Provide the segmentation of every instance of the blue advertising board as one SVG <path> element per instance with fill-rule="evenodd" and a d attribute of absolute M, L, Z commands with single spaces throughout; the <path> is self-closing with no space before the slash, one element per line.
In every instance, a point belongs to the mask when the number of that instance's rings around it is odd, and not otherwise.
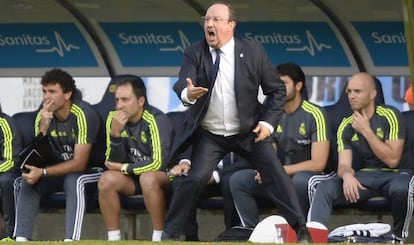
<path fill-rule="evenodd" d="M 342 47 L 335 34 L 326 22 L 291 22 L 287 23 L 268 22 L 264 23 L 258 22 L 249 23 L 239 22 L 236 28 L 237 34 L 264 45 L 272 62 L 276 64 L 288 61 L 296 62 L 302 66 L 319 67 L 349 67 L 350 63 Z M 99 23 L 110 40 L 120 59 L 122 66 L 127 67 L 147 67 L 180 66 L 184 49 L 192 43 L 204 38 L 203 30 L 199 23 Z"/>
<path fill-rule="evenodd" d="M 180 66 L 184 49 L 192 43 L 203 38 L 203 30 L 199 23 L 126 23 L 99 23 L 110 40 L 120 59 L 122 66 L 127 67 L 153 67 L 176 66 Z"/>
<path fill-rule="evenodd" d="M 275 64 L 291 61 L 303 66 L 316 67 L 349 67 L 350 63 L 341 44 L 335 34 L 327 23 L 323 22 L 256 22 L 246 23 L 242 22 L 237 24 L 237 33 L 242 36 L 260 43 L 265 47 L 271 60 Z"/>
<path fill-rule="evenodd" d="M 372 59 L 375 66 L 387 66 L 408 67 L 408 59 L 403 22 L 352 22 L 352 24 L 358 32 L 362 39 Z"/>
<path fill-rule="evenodd" d="M 97 67 L 97 62 L 88 44 L 74 23 L 20 23 L 18 24 L 0 24 L 0 68 L 19 68 L 64 67 Z"/>

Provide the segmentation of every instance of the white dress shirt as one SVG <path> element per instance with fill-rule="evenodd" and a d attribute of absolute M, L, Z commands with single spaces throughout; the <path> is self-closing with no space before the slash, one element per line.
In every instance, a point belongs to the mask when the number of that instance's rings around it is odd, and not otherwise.
<path fill-rule="evenodd" d="M 216 135 L 231 136 L 239 133 L 240 127 L 240 123 L 237 111 L 237 106 L 236 102 L 234 81 L 235 77 L 235 53 L 234 39 L 231 39 L 227 44 L 220 49 L 220 61 L 219 70 L 212 90 L 211 97 L 208 109 L 204 117 L 201 122 L 201 126 L 206 130 Z M 216 58 L 216 52 L 213 48 L 209 48 L 214 62 Z"/>

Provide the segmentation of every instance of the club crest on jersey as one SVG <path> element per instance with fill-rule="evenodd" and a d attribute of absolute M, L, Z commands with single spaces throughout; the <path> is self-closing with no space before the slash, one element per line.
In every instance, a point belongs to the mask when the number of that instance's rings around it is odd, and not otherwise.
<path fill-rule="evenodd" d="M 300 125 L 299 130 L 299 134 L 302 135 L 306 135 L 306 128 L 304 123 L 302 122 Z"/>
<path fill-rule="evenodd" d="M 140 135 L 141 139 L 141 142 L 145 144 L 146 142 L 147 144 L 147 136 L 145 132 L 146 131 L 141 131 Z"/>

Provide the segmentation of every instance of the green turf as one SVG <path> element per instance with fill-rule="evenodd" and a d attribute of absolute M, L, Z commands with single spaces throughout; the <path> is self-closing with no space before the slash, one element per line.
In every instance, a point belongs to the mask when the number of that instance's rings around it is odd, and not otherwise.
<path fill-rule="evenodd" d="M 180 244 L 189 245 L 201 245 L 205 244 L 224 245 L 253 245 L 253 243 L 247 242 L 186 242 L 180 241 L 172 242 L 172 241 L 156 243 L 150 241 L 138 240 L 125 240 L 116 242 L 112 242 L 101 240 L 82 240 L 73 243 L 79 245 L 98 245 L 102 244 L 107 245 L 128 245 L 132 244 L 147 245 L 153 245 L 157 244 L 162 245 L 176 245 Z M 69 244 L 62 241 L 34 241 L 29 244 L 44 244 L 48 245 L 61 244 Z M 349 243 L 333 243 L 336 245 L 349 245 Z M 1 244 L 15 244 L 15 242 L 1 242 Z M 255 243 L 258 244 L 265 244 L 263 243 Z M 410 244 L 409 242 L 405 244 Z"/>
<path fill-rule="evenodd" d="M 102 244 L 107 245 L 128 245 L 132 244 L 147 245 L 152 245 L 156 244 L 163 245 L 176 245 L 180 244 L 189 245 L 201 245 L 205 244 L 226 245 L 253 245 L 253 243 L 245 242 L 182 242 L 176 241 L 178 242 L 166 242 L 156 243 L 149 241 L 134 240 L 114 242 L 110 242 L 101 240 L 81 240 L 83 241 L 74 242 L 74 244 L 79 245 L 98 245 Z M 62 241 L 35 241 L 29 243 L 34 245 L 39 244 L 53 245 L 56 244 L 69 244 Z M 349 243 L 333 243 L 336 245 L 349 245 Z M 15 242 L 0 242 L 3 244 L 15 244 Z M 260 245 L 262 243 L 255 243 Z"/>
<path fill-rule="evenodd" d="M 126 244 L 127 245 L 131 244 L 148 245 L 152 245 L 156 244 L 163 245 L 175 245 L 179 244 L 192 245 L 215 244 L 234 245 L 252 244 L 253 243 L 245 242 L 219 242 L 184 242 L 180 241 L 174 242 L 165 242 L 155 243 L 150 241 L 134 240 L 112 242 L 100 240 L 82 240 L 80 241 L 74 242 L 74 244 L 79 245 L 98 245 L 102 244 L 107 245 L 122 245 Z M 30 244 L 45 244 L 49 245 L 58 244 L 69 244 L 62 241 L 32 241 L 34 242 L 30 242 Z M 2 242 L 2 244 L 11 244 L 15 244 L 15 242 Z"/>

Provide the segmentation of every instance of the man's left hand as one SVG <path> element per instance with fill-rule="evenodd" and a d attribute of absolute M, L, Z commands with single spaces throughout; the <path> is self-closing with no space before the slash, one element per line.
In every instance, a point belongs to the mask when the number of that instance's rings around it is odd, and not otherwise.
<path fill-rule="evenodd" d="M 117 162 L 105 161 L 105 166 L 109 169 L 107 170 L 112 170 L 121 171 L 122 164 Z"/>

